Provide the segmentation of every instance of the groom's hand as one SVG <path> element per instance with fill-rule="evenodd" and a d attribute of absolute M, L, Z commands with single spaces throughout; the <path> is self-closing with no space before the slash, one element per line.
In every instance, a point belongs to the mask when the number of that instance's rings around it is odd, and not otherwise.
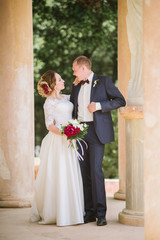
<path fill-rule="evenodd" d="M 73 83 L 75 86 L 79 84 L 80 80 L 77 78 L 76 77 Z"/>
<path fill-rule="evenodd" d="M 96 103 L 95 102 L 91 102 L 88 106 L 89 113 L 90 112 L 92 113 L 96 111 Z"/>

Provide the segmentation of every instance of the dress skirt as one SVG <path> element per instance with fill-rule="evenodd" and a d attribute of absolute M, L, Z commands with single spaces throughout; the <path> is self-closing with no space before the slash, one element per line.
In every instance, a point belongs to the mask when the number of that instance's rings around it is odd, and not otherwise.
<path fill-rule="evenodd" d="M 41 224 L 55 224 L 58 226 L 62 226 L 78 224 L 84 223 L 83 217 L 84 213 L 84 203 L 82 181 L 79 163 L 73 148 L 69 146 L 69 141 L 63 136 L 57 135 L 51 132 L 49 132 L 42 141 L 40 155 L 40 165 L 39 170 L 35 184 L 35 191 L 33 203 L 31 210 L 31 221 L 33 222 L 37 221 Z"/>

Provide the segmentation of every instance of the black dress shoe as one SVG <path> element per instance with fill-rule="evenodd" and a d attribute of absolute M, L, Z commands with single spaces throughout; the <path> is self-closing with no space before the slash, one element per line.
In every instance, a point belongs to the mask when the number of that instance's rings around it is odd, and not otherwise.
<path fill-rule="evenodd" d="M 98 217 L 97 224 L 97 226 L 102 226 L 107 225 L 107 222 L 105 217 Z"/>
<path fill-rule="evenodd" d="M 91 216 L 85 215 L 84 218 L 84 223 L 95 222 L 96 221 L 96 217 L 95 216 Z"/>

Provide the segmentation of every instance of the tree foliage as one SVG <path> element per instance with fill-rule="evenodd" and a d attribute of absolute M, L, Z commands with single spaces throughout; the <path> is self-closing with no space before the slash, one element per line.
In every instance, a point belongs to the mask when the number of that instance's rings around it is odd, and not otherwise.
<path fill-rule="evenodd" d="M 112 111 L 112 118 L 114 126 L 115 137 L 115 141 L 111 143 L 105 145 L 105 148 L 103 162 L 102 167 L 104 174 L 105 178 L 109 178 L 113 179 L 114 178 L 118 178 L 118 126 L 117 122 L 118 118 L 117 114 L 117 110 L 113 110 L 115 111 Z"/>
<path fill-rule="evenodd" d="M 42 139 L 47 132 L 45 128 L 43 110 L 44 99 L 39 96 L 36 89 L 37 83 L 43 73 L 50 69 L 54 70 L 60 74 L 65 81 L 65 88 L 64 93 L 70 94 L 72 83 L 74 79 L 72 72 L 72 63 L 75 58 L 80 55 L 84 55 L 90 58 L 92 62 L 92 70 L 98 74 L 110 76 L 114 83 L 117 79 L 117 0 L 37 0 L 33 0 L 33 22 L 34 44 L 34 63 L 35 97 L 35 130 L 36 128 L 35 144 L 40 145 Z M 107 158 L 108 153 L 112 152 L 113 157 L 110 157 L 116 159 L 117 149 L 115 154 L 114 151 L 115 147 L 113 144 L 105 154 L 105 158 Z M 114 177 L 118 175 L 112 173 L 111 176 Z"/>

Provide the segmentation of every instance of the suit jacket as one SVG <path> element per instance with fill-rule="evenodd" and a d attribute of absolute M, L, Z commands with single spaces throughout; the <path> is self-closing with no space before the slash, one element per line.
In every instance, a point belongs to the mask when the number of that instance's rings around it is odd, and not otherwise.
<path fill-rule="evenodd" d="M 123 96 L 117 88 L 116 88 L 108 76 L 100 76 L 94 73 L 91 89 L 90 102 L 100 102 L 102 109 L 94 112 L 93 114 L 93 118 L 95 130 L 100 142 L 104 144 L 107 143 L 114 141 L 114 135 L 113 124 L 111 116 L 111 111 L 120 107 L 125 106 L 126 102 Z M 78 108 L 78 94 L 81 86 L 80 82 L 79 84 L 75 86 L 73 84 L 70 100 L 74 105 L 73 114 L 73 118 L 77 118 Z"/>

